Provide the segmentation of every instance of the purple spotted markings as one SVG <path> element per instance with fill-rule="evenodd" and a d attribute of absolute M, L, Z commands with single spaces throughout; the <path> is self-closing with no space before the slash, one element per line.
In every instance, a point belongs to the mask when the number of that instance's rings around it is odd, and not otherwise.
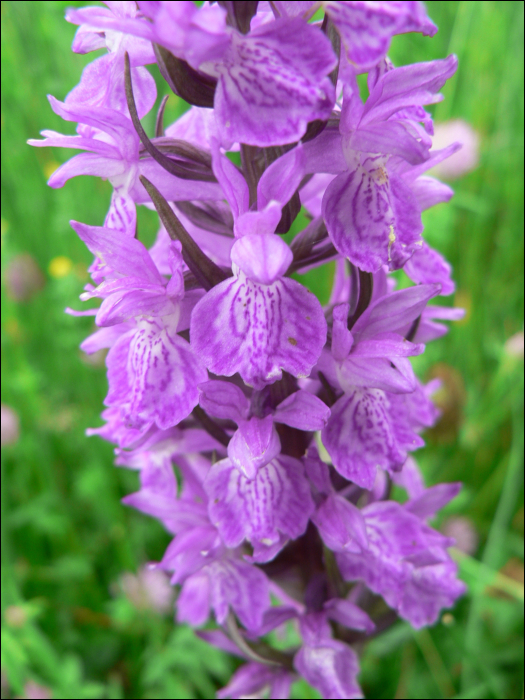
<path fill-rule="evenodd" d="M 437 31 L 420 2 L 312 2 L 257 3 L 124 2 L 67 10 L 67 20 L 79 26 L 72 49 L 81 54 L 106 47 L 107 53 L 91 62 L 63 103 L 50 96 L 52 111 L 77 125 L 74 137 L 47 130 L 32 145 L 79 149 L 48 181 L 55 189 L 79 174 L 106 178 L 114 188 L 107 217 L 96 224 L 70 223 L 94 257 L 82 300 L 101 299 L 99 308 L 69 313 L 93 316 L 96 329 L 81 345 L 86 354 L 106 349 L 108 386 L 102 426 L 87 430 L 116 445 L 116 464 L 138 471 L 139 488 L 123 502 L 159 520 L 173 538 L 157 568 L 170 574 L 176 592 L 177 620 L 199 628 L 206 641 L 245 660 L 217 697 L 289 697 L 293 684 L 301 677 L 326 698 L 360 698 L 358 647 L 401 617 L 416 628 L 435 623 L 444 608 L 452 607 L 465 589 L 448 550 L 455 542 L 431 527 L 428 521 L 460 491 L 457 482 L 426 487 L 412 454 L 424 445 L 422 433 L 440 418 L 431 398 L 439 383 L 421 384 L 409 361 L 448 329 L 439 321 L 460 319 L 463 310 L 428 303 L 432 298 L 454 293 L 451 265 L 425 242 L 421 212 L 452 197 L 451 189 L 425 173 L 458 150 L 460 143 L 432 150 L 433 123 L 424 106 L 441 101 L 440 90 L 457 69 L 456 57 L 397 67 L 386 56 L 393 36 L 410 31 L 432 36 Z M 164 100 L 158 110 L 154 134 L 147 134 L 140 122 L 157 103 L 157 86 L 147 66 L 157 62 L 169 99 L 190 106 L 179 120 L 163 128 Z M 158 240 L 148 249 L 143 243 L 136 210 L 141 204 L 158 212 Z M 323 304 L 304 282 L 313 278 L 316 290 L 333 275 L 330 299 Z M 403 505 L 390 499 L 392 483 L 407 491 Z M 356 76 L 367 73 L 368 99 L 361 99 Z M 277 650 L 266 640 L 273 629 L 285 640 Z M 392 271 L 407 275 L 399 290 Z M 380 595 L 389 609 L 376 605 Z"/>

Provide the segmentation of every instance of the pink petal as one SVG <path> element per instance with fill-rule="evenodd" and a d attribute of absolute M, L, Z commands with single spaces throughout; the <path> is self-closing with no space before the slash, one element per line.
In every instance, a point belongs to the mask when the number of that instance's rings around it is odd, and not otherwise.
<path fill-rule="evenodd" d="M 144 320 L 140 324 L 131 344 L 128 365 L 130 375 L 131 393 L 129 398 L 131 414 L 146 420 L 154 420 L 160 429 L 166 429 L 177 424 L 189 415 L 198 402 L 198 385 L 207 379 L 207 373 L 193 353 L 188 343 L 167 326 L 163 327 L 159 324 Z"/>
<path fill-rule="evenodd" d="M 283 369 L 296 377 L 308 376 L 320 354 L 326 338 L 326 323 L 322 309 L 316 297 L 294 280 L 284 279 L 267 286 L 255 284 L 242 275 L 237 278 L 226 280 L 209 291 L 194 308 L 190 329 L 192 348 L 208 369 L 218 375 L 231 376 L 238 371 L 246 383 L 259 389 L 281 378 Z"/>
<path fill-rule="evenodd" d="M 237 547 L 244 539 L 261 542 L 266 545 L 270 545 L 280 540 L 280 533 L 292 539 L 299 537 L 305 530 L 314 507 L 302 463 L 292 457 L 282 456 L 259 468 L 254 479 L 250 480 L 228 460 L 223 460 L 213 465 L 205 482 L 205 487 L 209 497 L 209 512 L 210 518 L 219 531 L 224 542 L 229 547 Z"/>
<path fill-rule="evenodd" d="M 277 406 L 273 417 L 274 421 L 279 422 L 298 429 L 311 431 L 316 430 L 320 430 L 325 427 L 330 415 L 330 409 L 318 397 L 303 390 L 299 390 L 291 395 Z"/>
<path fill-rule="evenodd" d="M 406 452 L 401 451 L 396 440 L 386 398 L 383 392 L 378 390 L 355 389 L 351 394 L 345 394 L 334 404 L 329 422 L 322 432 L 322 441 L 332 459 L 335 468 L 342 476 L 362 487 L 371 490 L 374 484 L 377 466 L 386 469 L 395 469 L 401 467 L 406 458 Z"/>

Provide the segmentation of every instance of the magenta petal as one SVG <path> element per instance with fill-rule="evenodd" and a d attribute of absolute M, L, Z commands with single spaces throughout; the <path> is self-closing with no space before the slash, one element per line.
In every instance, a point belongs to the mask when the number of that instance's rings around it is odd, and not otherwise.
<path fill-rule="evenodd" d="M 450 558 L 448 561 L 416 569 L 404 588 L 398 609 L 400 616 L 409 621 L 412 627 L 418 629 L 424 626 L 435 624 L 442 609 L 452 607 L 458 597 L 464 594 L 466 590 L 465 584 L 457 578 L 457 566 Z"/>
<path fill-rule="evenodd" d="M 121 15 L 102 7 L 84 7 L 80 8 L 68 8 L 66 19 L 71 23 L 93 27 L 93 31 L 108 30 L 112 30 L 116 32 L 128 32 L 136 36 L 144 37 L 149 42 L 155 40 L 155 36 L 150 22 L 146 21 L 144 17 L 136 17 L 132 12 Z"/>
<path fill-rule="evenodd" d="M 118 232 L 112 229 L 87 225 L 80 222 L 70 221 L 72 227 L 83 241 L 93 255 L 101 259 L 115 273 L 126 276 L 142 278 L 156 285 L 163 286 L 164 282 L 144 245 L 136 239 Z"/>
<path fill-rule="evenodd" d="M 344 139 L 345 147 L 353 150 L 374 153 L 388 154 L 400 157 L 412 164 L 419 164 L 429 158 L 429 148 L 425 144 L 412 137 L 408 125 L 395 121 L 383 121 L 365 126 L 361 126 L 346 139 Z"/>
<path fill-rule="evenodd" d="M 113 178 L 113 190 L 110 206 L 104 222 L 104 227 L 126 233 L 134 236 L 136 229 L 136 206 L 134 201 L 127 191 L 126 186 L 116 186 L 116 180 L 119 178 Z"/>
<path fill-rule="evenodd" d="M 270 545 L 280 540 L 280 533 L 293 539 L 303 534 L 314 507 L 309 488 L 301 462 L 291 457 L 282 456 L 259 468 L 254 479 L 249 481 L 229 460 L 223 460 L 213 465 L 205 482 L 205 487 L 209 497 L 209 514 L 213 524 L 217 527 L 226 546 L 235 548 L 245 539 L 252 541 L 258 541 L 265 545 Z"/>
<path fill-rule="evenodd" d="M 203 383 L 207 378 L 207 373 L 193 353 L 189 344 L 169 327 L 145 320 L 140 322 L 139 329 L 134 337 L 130 348 L 129 369 L 132 379 L 132 385 L 130 397 L 130 409 L 132 414 L 143 419 L 155 420 L 159 428 L 166 429 L 177 424 L 189 415 L 198 402 L 198 392 L 197 385 Z"/>
<path fill-rule="evenodd" d="M 416 499 L 425 492 L 425 488 L 422 475 L 418 466 L 413 458 L 409 456 L 400 471 L 396 472 L 391 475 L 394 483 L 404 488 L 411 499 Z"/>
<path fill-rule="evenodd" d="M 388 51 L 391 39 L 394 35 L 411 31 L 418 31 L 431 36 L 438 30 L 427 16 L 423 4 L 419 2 L 388 2 L 382 1 L 371 4 L 358 2 L 328 2 L 326 11 L 339 32 L 347 59 L 352 64 L 357 64 L 361 72 L 374 66 Z"/>
<path fill-rule="evenodd" d="M 405 509 L 423 519 L 433 516 L 451 500 L 457 496 L 462 486 L 461 482 L 453 483 L 442 483 L 424 490 L 418 497 L 412 499 L 405 504 Z"/>
<path fill-rule="evenodd" d="M 75 156 L 67 161 L 52 174 L 48 181 L 48 185 L 53 188 L 59 188 L 63 186 L 67 180 L 80 175 L 90 175 L 100 177 L 109 178 L 121 175 L 125 169 L 125 165 L 122 161 L 112 159 L 93 153 L 83 153 Z"/>
<path fill-rule="evenodd" d="M 326 698 L 362 698 L 363 695 L 356 680 L 359 669 L 358 659 L 353 649 L 338 640 L 327 639 L 314 646 L 305 645 L 295 654 L 294 665 L 299 674 L 309 683 L 313 686 Z"/>
<path fill-rule="evenodd" d="M 231 252 L 231 261 L 245 273 L 249 280 L 265 285 L 270 285 L 278 279 L 283 276 L 293 260 L 293 255 L 288 245 L 278 236 L 272 232 L 267 234 L 248 233 L 234 243 Z"/>
<path fill-rule="evenodd" d="M 241 420 L 239 424 L 239 428 L 233 436 L 228 446 L 228 455 L 235 466 L 243 472 L 248 479 L 255 478 L 258 468 L 266 464 L 279 454 L 281 450 L 281 444 L 277 433 L 273 425 L 273 419 L 270 415 L 263 419 L 252 417 L 249 421 Z"/>
<path fill-rule="evenodd" d="M 72 45 L 72 51 L 81 54 L 85 54 L 106 47 L 105 38 L 88 27 L 80 26 L 77 30 Z M 66 11 L 65 19 L 68 21 L 72 21 L 69 15 L 69 11 Z"/>
<path fill-rule="evenodd" d="M 343 151 L 341 135 L 338 128 L 327 126 L 316 138 L 307 142 L 303 146 L 303 152 L 305 156 L 305 166 L 307 174 L 320 173 L 338 174 L 347 169 L 347 166 Z"/>
<path fill-rule="evenodd" d="M 166 295 L 163 287 L 152 286 L 148 289 L 149 284 L 145 283 L 134 289 L 122 290 L 117 294 L 113 294 L 104 300 L 96 316 L 96 322 L 99 326 L 118 324 L 124 322 L 129 319 L 143 315 L 162 316 L 176 313 L 177 308 Z M 134 280 L 127 278 L 133 285 Z"/>
<path fill-rule="evenodd" d="M 87 354 L 91 354 L 104 348 L 111 348 L 115 342 L 119 339 L 122 334 L 134 328 L 134 324 L 124 323 L 105 328 L 101 328 L 86 338 L 80 345 L 80 349 Z"/>
<path fill-rule="evenodd" d="M 243 625 L 249 630 L 257 630 L 262 624 L 264 614 L 270 605 L 268 580 L 263 572 L 258 568 L 242 561 L 228 559 L 221 561 L 217 561 L 207 567 L 211 589 L 211 601 L 218 623 L 223 624 L 226 620 L 229 607 L 231 607 Z"/>
<path fill-rule="evenodd" d="M 234 233 L 237 238 L 253 234 L 257 234 L 267 236 L 274 233 L 282 214 L 282 209 L 280 204 L 275 201 L 271 201 L 262 211 L 249 211 L 240 216 L 235 222 L 234 227 Z"/>
<path fill-rule="evenodd" d="M 44 130 L 39 133 L 46 138 L 42 140 L 30 139 L 26 142 L 33 147 L 47 147 L 51 146 L 86 150 L 111 159 L 118 159 L 120 156 L 118 149 L 114 146 L 97 139 L 84 137 L 79 135 L 70 136 L 61 134 L 51 130 Z"/>
<path fill-rule="evenodd" d="M 420 284 L 432 284 L 436 283 L 441 285 L 441 295 L 445 296 L 451 294 L 455 291 L 455 285 L 451 277 L 452 270 L 450 265 L 441 254 L 434 250 L 424 243 L 421 249 L 415 252 L 412 257 L 408 260 L 403 269 L 411 280 Z"/>
<path fill-rule="evenodd" d="M 79 122 L 81 124 L 86 124 L 107 134 L 118 147 L 123 159 L 131 162 L 138 159 L 139 138 L 135 131 L 131 120 L 117 110 L 99 107 L 95 109 L 88 105 L 64 104 L 49 94 L 48 98 L 54 112 L 67 121 Z"/>
<path fill-rule="evenodd" d="M 140 159 L 139 167 L 140 174 L 147 178 L 161 193 L 168 201 L 205 200 L 221 200 L 224 195 L 219 183 L 188 180 L 178 178 L 167 172 L 152 158 Z M 151 204 L 151 199 L 138 179 L 130 189 L 130 194 L 136 203 L 146 203 Z"/>
<path fill-rule="evenodd" d="M 360 357 L 375 358 L 388 357 L 386 358 L 403 357 L 408 357 L 421 354 L 424 350 L 424 344 L 415 344 L 407 340 L 402 336 L 396 333 L 384 332 L 386 333 L 379 333 L 371 339 L 362 339 L 353 349 L 351 356 L 353 358 Z"/>
<path fill-rule="evenodd" d="M 235 165 L 224 155 L 220 151 L 216 143 L 212 149 L 213 157 L 213 171 L 223 191 L 227 201 L 231 208 L 235 220 L 249 210 L 249 190 L 243 175 Z"/>
<path fill-rule="evenodd" d="M 423 176 L 416 179 L 414 183 L 411 185 L 411 189 L 417 201 L 419 208 L 423 211 L 440 203 L 447 202 L 451 199 L 454 193 L 451 187 L 431 177 Z"/>
<path fill-rule="evenodd" d="M 177 601 L 177 620 L 180 622 L 186 622 L 193 626 L 199 626 L 204 624 L 208 620 L 210 608 L 210 579 L 205 570 L 201 571 L 191 576 L 185 581 Z"/>
<path fill-rule="evenodd" d="M 179 533 L 169 545 L 160 564 L 161 569 L 174 572 L 171 581 L 174 585 L 180 583 L 189 576 L 200 570 L 209 561 L 208 556 L 220 543 L 217 531 L 208 523 L 204 525 L 195 525 Z"/>
<path fill-rule="evenodd" d="M 331 457 L 334 465 L 338 472 L 347 479 L 366 489 L 371 489 L 374 484 L 377 466 L 386 469 L 395 469 L 401 467 L 406 458 L 406 452 L 400 450 L 396 440 L 385 394 L 378 390 L 355 389 L 352 393 L 343 395 L 333 406 L 331 416 L 327 426 L 322 432 L 323 443 Z"/>
<path fill-rule="evenodd" d="M 264 665 L 259 663 L 251 662 L 240 667 L 233 675 L 228 684 L 217 693 L 217 698 L 221 699 L 225 698 L 258 697 L 260 693 L 265 691 L 270 686 L 273 690 L 275 686 L 279 687 L 280 691 L 278 695 L 272 692 L 271 698 L 287 698 L 289 695 L 289 687 L 292 681 L 292 676 L 288 671 L 282 668 Z"/>
<path fill-rule="evenodd" d="M 416 387 L 416 378 L 410 362 L 398 357 L 394 359 L 373 357 L 354 357 L 350 355 L 344 362 L 338 372 L 338 378 L 341 385 L 345 390 L 350 391 L 355 387 L 380 389 L 384 391 L 399 393 L 412 392 Z"/>
<path fill-rule="evenodd" d="M 286 153 L 271 164 L 262 175 L 257 187 L 257 205 L 259 210 L 263 210 L 270 201 L 276 201 L 283 206 L 289 201 L 298 187 L 305 173 L 305 158 L 302 145 L 300 144 L 290 151 Z"/>
<path fill-rule="evenodd" d="M 372 303 L 357 321 L 352 330 L 355 336 L 360 340 L 372 338 L 379 333 L 396 332 L 413 322 L 424 310 L 428 301 L 439 293 L 440 289 L 439 285 L 425 284 L 397 291 L 382 297 Z"/>
<path fill-rule="evenodd" d="M 375 625 L 369 616 L 360 608 L 349 601 L 344 599 L 332 599 L 325 603 L 324 608 L 329 618 L 350 629 L 362 630 L 370 634 L 375 629 Z"/>
<path fill-rule="evenodd" d="M 77 104 L 96 108 L 101 107 L 117 110 L 129 116 L 124 85 L 124 54 L 107 54 L 88 64 L 83 71 L 80 83 L 66 96 L 65 103 L 69 105 Z M 155 103 L 157 95 L 156 84 L 148 70 L 142 67 L 133 67 L 131 73 L 134 95 L 139 118 L 143 117 L 151 110 Z"/>
<path fill-rule="evenodd" d="M 303 459 L 307 476 L 315 488 L 319 493 L 329 495 L 332 491 L 332 485 L 330 480 L 330 476 L 327 464 L 321 460 L 316 447 L 313 446 L 308 449 L 307 453 Z"/>
<path fill-rule="evenodd" d="M 296 377 L 307 377 L 319 356 L 326 340 L 326 323 L 322 309 L 317 298 L 296 281 L 289 279 L 279 280 L 268 286 L 255 284 L 242 275 L 237 278 L 226 280 L 209 291 L 195 306 L 192 316 L 190 330 L 192 348 L 208 369 L 217 375 L 230 376 L 238 372 L 246 383 L 259 389 L 281 378 L 283 369 Z"/>
<path fill-rule="evenodd" d="M 277 406 L 274 415 L 274 421 L 279 422 L 298 429 L 311 431 L 316 430 L 320 430 L 325 427 L 330 415 L 330 410 L 323 401 L 316 396 L 304 390 L 300 390 L 291 395 Z"/>
<path fill-rule="evenodd" d="M 329 184 L 323 199 L 322 210 L 329 234 L 338 252 L 349 258 L 351 262 L 367 272 L 376 272 L 383 264 L 391 264 L 395 270 L 406 261 L 420 241 L 420 234 L 423 228 L 417 203 L 409 188 L 400 177 L 387 172 L 384 163 L 384 158 L 367 156 L 361 163 L 356 159 L 355 165 L 348 171 L 338 176 Z"/>
<path fill-rule="evenodd" d="M 134 327 L 132 330 L 120 336 L 116 341 L 109 351 L 106 360 L 108 384 L 108 393 L 104 402 L 108 406 L 119 405 L 125 403 L 129 400 L 129 393 L 131 388 L 131 384 L 128 375 L 128 361 L 130 349 L 136 330 Z"/>
<path fill-rule="evenodd" d="M 333 358 L 339 361 L 344 360 L 351 350 L 354 340 L 352 333 L 348 329 L 349 305 L 345 303 L 336 305 L 333 309 L 332 350 Z"/>
<path fill-rule="evenodd" d="M 385 120 L 404 108 L 414 105 L 424 105 L 443 99 L 435 94 L 444 86 L 447 79 L 453 75 L 457 68 L 458 61 L 456 56 L 451 55 L 446 58 L 432 61 L 407 65 L 385 72 L 376 83 L 365 105 L 363 116 L 363 123 L 376 122 Z"/>
<path fill-rule="evenodd" d="M 238 424 L 247 417 L 249 406 L 249 401 L 238 386 L 230 382 L 212 380 L 200 385 L 199 388 L 200 395 L 199 402 L 202 408 L 212 416 L 219 418 L 233 420 Z"/>
<path fill-rule="evenodd" d="M 329 495 L 312 516 L 312 520 L 317 527 L 322 538 L 327 547 L 334 551 L 360 551 L 368 545 L 365 523 L 360 511 L 357 507 L 344 498 L 334 493 Z"/>
<path fill-rule="evenodd" d="M 215 96 L 215 111 L 224 142 L 239 142 L 262 146 L 275 146 L 299 140 L 304 134 L 308 122 L 317 119 L 327 119 L 330 115 L 335 97 L 335 90 L 327 76 L 337 62 L 328 39 L 316 28 L 296 19 L 281 19 L 262 25 L 245 36 L 233 33 L 230 47 L 225 55 Z M 286 62 L 281 58 L 286 54 Z"/>

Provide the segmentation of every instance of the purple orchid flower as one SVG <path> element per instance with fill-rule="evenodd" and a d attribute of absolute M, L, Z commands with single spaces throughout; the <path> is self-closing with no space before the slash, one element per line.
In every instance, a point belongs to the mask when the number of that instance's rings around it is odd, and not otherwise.
<path fill-rule="evenodd" d="M 388 51 L 391 39 L 395 35 L 408 32 L 420 32 L 427 36 L 433 36 L 438 29 L 427 16 L 423 3 L 402 1 L 394 2 L 368 2 L 337 0 L 325 0 L 319 4 L 313 0 L 309 2 L 277 2 L 271 3 L 281 15 L 291 17 L 301 15 L 307 18 L 321 6 L 336 28 L 341 38 L 345 58 L 352 70 L 363 72 L 375 67 Z"/>
<path fill-rule="evenodd" d="M 144 39 L 97 27 L 96 22 L 98 17 L 135 18 L 138 14 L 136 2 L 107 2 L 108 9 L 89 7 L 80 10 L 70 9 L 66 11 L 66 19 L 74 24 L 80 24 L 73 41 L 72 50 L 77 53 L 84 54 L 102 48 L 108 48 L 108 54 L 97 58 L 84 69 L 79 85 L 68 94 L 65 101 L 68 105 L 77 104 L 86 106 L 110 108 L 121 112 L 129 116 L 124 87 L 124 54 L 129 53 L 138 112 L 141 118 L 150 111 L 156 100 L 156 85 L 152 76 L 143 66 L 155 62 L 155 57 L 151 43 Z M 83 23 L 82 16 L 93 16 L 95 25 Z M 80 133 L 85 136 L 89 136 L 85 131 L 91 129 L 85 125 L 79 125 Z"/>
<path fill-rule="evenodd" d="M 330 410 L 316 397 L 304 391 L 295 392 L 278 405 L 274 413 L 264 417 L 250 416 L 250 404 L 241 390 L 232 383 L 211 381 L 200 387 L 200 404 L 210 415 L 236 422 L 239 426 L 228 444 L 228 458 L 214 464 L 207 475 L 205 486 L 209 499 L 209 515 L 226 545 L 232 548 L 239 546 L 245 538 L 254 546 L 255 561 L 265 561 L 274 557 L 289 539 L 296 539 L 304 532 L 313 508 L 309 485 L 304 474 L 304 468 L 299 460 L 281 454 L 281 442 L 274 426 L 274 421 L 304 430 L 319 430 L 326 424 Z"/>
<path fill-rule="evenodd" d="M 337 250 L 363 270 L 375 272 L 385 263 L 392 269 L 400 268 L 421 245 L 421 210 L 450 198 L 451 189 L 429 177 L 419 177 L 437 162 L 459 148 L 458 143 L 440 153 L 430 154 L 431 139 L 425 130 L 432 131 L 431 122 L 421 106 L 443 99 L 437 92 L 457 68 L 457 58 L 452 56 L 444 60 L 385 70 L 369 82 L 370 96 L 362 105 L 356 84 L 346 87 L 340 124 L 341 144 L 335 131 L 327 131 L 318 142 L 306 146 L 307 170 L 319 168 L 325 172 L 340 173 L 327 187 L 323 200 L 323 213 L 330 236 Z M 420 120 L 425 123 L 426 129 L 419 125 Z M 330 159 L 328 153 L 336 155 Z"/>
<path fill-rule="evenodd" d="M 332 407 L 330 420 L 322 433 L 323 443 L 331 456 L 335 467 L 344 476 L 367 490 L 373 487 L 378 466 L 387 470 L 399 470 L 406 459 L 408 450 L 418 449 L 422 443 L 407 415 L 402 423 L 398 415 L 399 401 L 395 398 L 397 394 L 411 394 L 416 391 L 417 382 L 406 356 L 421 353 L 424 346 L 411 343 L 398 333 L 399 329 L 414 322 L 422 312 L 428 300 L 438 292 L 439 287 L 430 285 L 422 285 L 383 296 L 371 304 L 349 332 L 347 327 L 348 305 L 335 306 L 332 339 L 332 355 L 325 354 L 317 366 L 333 384 L 344 391 Z M 418 401 L 426 405 L 426 396 Z"/>
<path fill-rule="evenodd" d="M 383 596 L 387 603 L 416 628 L 435 623 L 441 608 L 452 606 L 465 589 L 464 584 L 457 580 L 457 567 L 445 549 L 455 543 L 429 527 L 419 518 L 433 514 L 432 508 L 439 503 L 441 507 L 458 493 L 460 484 L 449 484 L 436 498 L 428 499 L 425 505 L 418 498 L 415 505 L 401 506 L 394 502 L 376 502 L 362 509 L 370 545 L 368 549 L 360 553 L 348 552 L 336 555 L 343 576 L 348 580 L 362 579 L 371 590 Z"/>
<path fill-rule="evenodd" d="M 246 383 L 257 389 L 281 379 L 283 369 L 296 377 L 307 377 L 319 357 L 326 338 L 326 322 L 319 302 L 310 292 L 297 282 L 284 276 L 292 261 L 290 247 L 274 231 L 280 218 L 282 209 L 303 177 L 302 148 L 296 148 L 275 161 L 264 173 L 257 186 L 257 211 L 249 211 L 249 190 L 244 178 L 224 156 L 215 152 L 214 170 L 230 204 L 234 218 L 234 233 L 239 237 L 230 251 L 235 276 L 217 285 L 200 300 L 193 311 L 190 332 L 192 345 L 209 370 L 217 375 L 230 376 L 238 372 Z"/>
<path fill-rule="evenodd" d="M 264 146 L 287 144 L 302 137 L 309 121 L 329 118 L 335 99 L 334 87 L 327 77 L 337 63 L 329 39 L 299 18 L 281 19 L 262 25 L 245 34 L 226 24 L 226 12 L 217 5 L 196 8 L 192 2 L 140 2 L 139 7 L 150 22 L 140 17 L 118 19 L 89 7 L 70 15 L 85 24 L 125 32 L 148 39 L 165 47 L 194 68 L 217 80 L 214 105 L 222 140 L 229 145 L 235 142 Z"/>
<path fill-rule="evenodd" d="M 428 305 L 432 297 L 454 293 L 450 264 L 422 240 L 421 211 L 452 197 L 452 189 L 425 174 L 460 146 L 432 150 L 433 123 L 424 106 L 440 101 L 439 90 L 456 69 L 456 57 L 395 68 L 386 55 L 393 35 L 414 30 L 430 36 L 436 31 L 420 2 L 321 1 L 260 3 L 124 2 L 67 10 L 67 20 L 79 25 L 72 49 L 82 54 L 104 47 L 109 53 L 92 61 L 64 103 L 49 97 L 54 112 L 76 125 L 76 136 L 47 131 L 31 145 L 70 147 L 84 151 L 60 167 L 48 181 L 53 188 L 82 173 L 109 179 L 114 191 L 103 227 L 70 222 L 95 258 L 81 300 L 102 299 L 99 308 L 68 313 L 93 316 L 98 328 L 80 346 L 88 354 L 107 349 L 108 391 L 102 427 L 87 430 L 115 444 L 116 464 L 138 472 L 139 487 L 122 502 L 158 520 L 173 538 L 156 568 L 168 572 L 177 591 L 177 619 L 199 628 L 213 617 L 217 628 L 199 631 L 200 637 L 245 661 L 217 697 L 263 696 L 289 697 L 291 684 L 300 676 L 327 698 L 362 698 L 354 641 L 361 643 L 398 615 L 416 628 L 430 624 L 465 591 L 447 549 L 454 543 L 427 523 L 458 492 L 459 483 L 426 487 L 411 453 L 425 444 L 421 433 L 440 417 L 430 397 L 440 383 L 420 384 L 409 361 L 448 329 L 439 321 L 460 319 L 462 309 Z M 153 108 L 157 85 L 145 67 L 155 61 L 169 88 L 194 106 L 164 130 L 164 98 L 158 110 L 154 137 L 149 139 L 139 120 Z M 327 307 L 292 276 L 314 270 L 334 259 L 335 276 Z M 135 205 L 156 209 L 160 218 L 157 240 L 149 251 L 140 240 Z M 282 633 L 294 627 L 298 642 L 276 650 L 268 633 Z M 391 270 L 402 268 L 415 285 L 398 290 Z M 356 75 L 368 72 L 368 100 L 361 102 Z M 403 505 L 389 499 L 392 482 L 408 492 Z M 370 593 L 381 595 L 394 612 L 382 617 Z M 312 220 L 298 232 L 303 215 Z"/>
<path fill-rule="evenodd" d="M 99 296 L 104 300 L 97 314 L 97 322 L 101 325 L 111 325 L 135 318 L 135 326 L 121 335 L 111 348 L 107 358 L 109 390 L 106 400 L 107 406 L 119 406 L 131 424 L 137 420 L 155 422 L 160 429 L 170 428 L 185 418 L 198 403 L 197 384 L 206 380 L 206 372 L 192 351 L 187 341 L 177 334 L 180 316 L 180 308 L 184 293 L 180 245 L 172 244 L 172 278 L 167 284 L 160 275 L 143 245 L 137 240 L 108 229 L 93 227 L 71 221 L 73 227 L 94 255 L 103 260 L 115 278 L 103 283 L 84 297 Z"/>

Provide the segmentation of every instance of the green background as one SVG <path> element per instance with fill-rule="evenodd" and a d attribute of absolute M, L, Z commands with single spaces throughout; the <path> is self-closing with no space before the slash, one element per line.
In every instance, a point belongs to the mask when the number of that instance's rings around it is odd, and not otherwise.
<path fill-rule="evenodd" d="M 226 682 L 236 662 L 200 642 L 187 628 L 173 626 L 173 616 L 135 607 L 119 585 L 121 575 L 159 558 L 170 539 L 159 524 L 119 503 L 121 497 L 137 488 L 137 474 L 112 467 L 112 447 L 97 438 L 85 438 L 85 428 L 97 425 L 106 387 L 103 361 L 97 367 L 83 360 L 77 346 L 92 328 L 92 320 L 64 315 L 65 306 L 81 307 L 77 297 L 86 281 L 90 256 L 68 226 L 70 219 L 101 225 L 111 196 L 109 184 L 90 178 L 76 178 L 57 191 L 45 185 L 49 173 L 73 154 L 59 149 L 31 149 L 24 143 L 44 129 L 74 132 L 51 111 L 45 97 L 48 92 L 63 100 L 93 56 L 77 56 L 69 51 L 75 28 L 62 19 L 68 2 L 2 2 L 2 400 L 20 414 L 20 441 L 2 451 L 2 697 L 21 696 L 30 679 L 49 688 L 55 698 L 207 698 Z M 362 650 L 362 685 L 367 698 L 523 698 L 523 611 L 523 360 L 505 350 L 505 341 L 523 329 L 523 2 L 428 2 L 428 13 L 441 29 L 433 40 L 413 34 L 395 38 L 390 55 L 397 65 L 458 54 L 460 71 L 444 88 L 445 100 L 433 109 L 437 122 L 460 116 L 481 134 L 481 154 L 478 168 L 454 184 L 456 198 L 425 213 L 426 238 L 452 262 L 458 290 L 453 304 L 467 308 L 466 320 L 453 325 L 448 336 L 431 344 L 416 364 L 421 377 L 441 376 L 444 385 L 438 397 L 445 415 L 417 457 L 429 482 L 463 480 L 465 488 L 440 519 L 464 515 L 480 540 L 475 553 L 460 560 L 460 572 L 470 591 L 435 627 L 415 632 L 401 622 Z M 5 293 L 6 272 L 15 255 L 30 252 L 45 276 L 45 286 L 28 301 L 17 303 Z M 155 215 L 141 207 L 138 224 L 148 242 L 155 232 Z M 317 272 L 308 279 L 322 298 L 329 285 L 329 276 Z M 166 124 L 173 120 L 183 107 L 172 98 L 167 105 Z M 303 684 L 295 684 L 294 698 L 320 697 Z"/>

